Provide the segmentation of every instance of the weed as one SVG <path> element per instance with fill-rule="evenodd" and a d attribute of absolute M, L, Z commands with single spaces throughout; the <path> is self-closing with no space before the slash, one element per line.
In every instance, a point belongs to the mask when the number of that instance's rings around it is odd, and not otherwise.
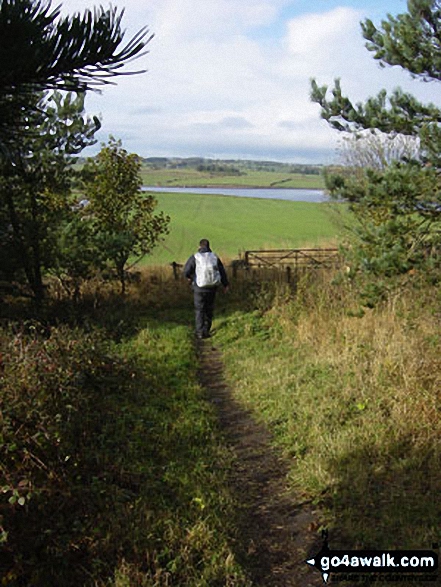
<path fill-rule="evenodd" d="M 2 582 L 9 585 L 117 586 L 132 585 L 159 587 L 173 584 L 187 586 L 245 585 L 249 584 L 229 545 L 234 535 L 234 505 L 225 480 L 232 457 L 220 440 L 214 414 L 198 383 L 196 359 L 188 324 L 193 312 L 190 302 L 184 315 L 187 292 L 172 282 L 162 283 L 146 279 L 122 302 L 111 295 L 85 298 L 74 307 L 60 300 L 45 308 L 47 329 L 18 320 L 3 329 L 0 336 L 1 414 L 1 470 Z M 166 295 L 158 303 L 158 291 Z"/>
<path fill-rule="evenodd" d="M 274 294 L 272 307 L 262 312 L 235 314 L 222 318 L 219 336 L 223 349 L 228 376 L 236 397 L 273 431 L 276 442 L 291 459 L 290 480 L 293 486 L 322 507 L 324 519 L 334 537 L 334 546 L 374 548 L 424 548 L 441 539 L 437 523 L 440 511 L 436 497 L 441 489 L 439 458 L 441 447 L 441 430 L 439 414 L 441 364 L 437 346 L 439 323 L 434 318 L 436 292 L 425 290 L 417 299 L 411 285 L 396 291 L 376 307 L 359 312 L 360 297 L 351 283 L 337 282 L 325 273 L 306 276 L 297 285 L 297 296 Z"/>

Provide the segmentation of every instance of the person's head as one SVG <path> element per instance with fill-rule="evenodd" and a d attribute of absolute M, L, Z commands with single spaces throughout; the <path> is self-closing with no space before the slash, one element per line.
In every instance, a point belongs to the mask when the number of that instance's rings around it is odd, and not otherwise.
<path fill-rule="evenodd" d="M 208 249 L 210 248 L 210 244 L 208 240 L 209 239 L 201 239 L 199 243 L 200 248 L 204 248 Z"/>

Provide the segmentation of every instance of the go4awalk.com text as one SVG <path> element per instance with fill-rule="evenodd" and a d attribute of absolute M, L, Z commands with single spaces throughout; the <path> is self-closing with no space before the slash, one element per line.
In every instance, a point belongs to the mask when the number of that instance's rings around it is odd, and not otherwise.
<path fill-rule="evenodd" d="M 326 540 L 324 545 L 319 553 L 314 557 L 307 560 L 307 564 L 314 567 L 322 573 L 324 583 L 328 583 L 332 573 L 332 582 L 339 582 L 339 580 L 348 580 L 343 575 L 351 574 L 351 581 L 369 583 L 380 579 L 384 581 L 391 582 L 402 580 L 403 575 L 412 579 L 408 582 L 416 583 L 420 581 L 435 581 L 438 568 L 438 553 L 430 550 L 407 550 L 393 551 L 387 550 L 383 551 L 371 550 L 367 551 L 331 550 Z"/>

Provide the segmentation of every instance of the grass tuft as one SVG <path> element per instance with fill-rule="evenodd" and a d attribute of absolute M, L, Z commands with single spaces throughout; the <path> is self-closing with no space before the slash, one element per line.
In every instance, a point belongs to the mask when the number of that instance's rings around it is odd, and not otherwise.
<path fill-rule="evenodd" d="M 437 292 L 427 291 L 416 298 L 410 286 L 374 309 L 359 310 L 359 297 L 350 284 L 336 284 L 325 274 L 316 274 L 299 282 L 296 296 L 289 298 L 285 287 L 275 286 L 272 305 L 264 311 L 237 312 L 219 319 L 219 336 L 225 356 L 228 376 L 237 398 L 273 431 L 277 443 L 291 459 L 290 482 L 294 488 L 323 508 L 323 523 L 329 527 L 333 547 L 360 548 L 428 548 L 441 539 L 438 522 L 441 512 L 437 497 L 441 489 L 440 454 L 441 450 L 440 387 L 441 359 L 439 355 L 439 319 L 435 319 Z"/>

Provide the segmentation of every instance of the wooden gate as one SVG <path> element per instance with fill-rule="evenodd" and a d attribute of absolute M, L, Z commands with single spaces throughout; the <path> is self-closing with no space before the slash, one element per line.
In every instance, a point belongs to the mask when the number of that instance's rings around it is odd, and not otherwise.
<path fill-rule="evenodd" d="M 293 273 L 296 277 L 300 271 L 304 269 L 327 268 L 335 266 L 339 261 L 338 249 L 334 248 L 308 248 L 303 249 L 282 249 L 260 250 L 247 250 L 242 258 L 232 263 L 233 274 L 237 276 L 237 269 L 243 269 L 248 270 L 252 269 L 273 270 L 278 271 L 285 270 L 287 281 L 290 281 Z"/>
<path fill-rule="evenodd" d="M 338 249 L 334 248 L 312 248 L 310 249 L 283 249 L 261 250 L 250 250 L 245 252 L 244 263 L 245 267 L 290 267 L 296 269 L 304 267 L 327 267 L 335 265 L 338 259 Z"/>

